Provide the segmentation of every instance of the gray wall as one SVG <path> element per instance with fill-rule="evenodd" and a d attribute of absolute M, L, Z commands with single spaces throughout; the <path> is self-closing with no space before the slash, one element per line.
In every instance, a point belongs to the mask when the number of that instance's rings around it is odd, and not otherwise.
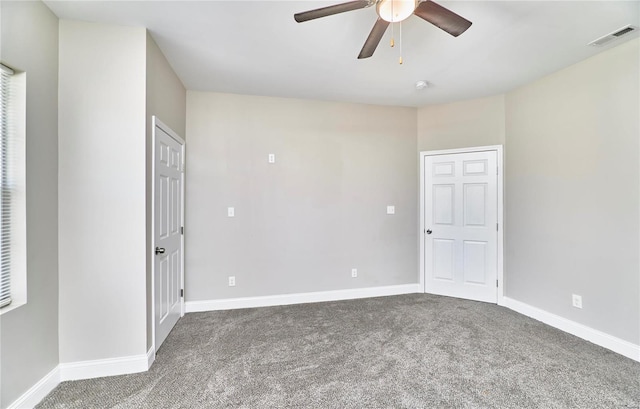
<path fill-rule="evenodd" d="M 152 317 L 152 284 L 151 280 L 152 268 L 152 255 L 153 241 L 151 233 L 152 221 L 152 207 L 153 203 L 152 190 L 153 179 L 152 168 L 152 116 L 156 116 L 165 124 L 184 139 L 185 137 L 186 107 L 186 91 L 182 83 L 149 33 L 147 31 L 146 46 L 146 170 L 147 181 L 146 186 L 146 203 L 147 225 L 146 233 L 147 249 L 147 274 L 146 278 L 147 298 L 147 348 L 151 347 L 153 339 Z"/>
<path fill-rule="evenodd" d="M 425 151 L 462 148 L 497 145 L 505 145 L 506 140 L 505 125 L 505 95 L 498 95 L 484 98 L 460 101 L 446 104 L 425 106 L 418 109 L 417 114 L 418 123 L 417 128 L 417 140 L 419 151 Z M 502 224 L 506 227 L 508 219 L 505 214 Z M 509 279 L 508 274 L 504 274 L 504 283 Z"/>
<path fill-rule="evenodd" d="M 447 104 L 426 106 L 418 109 L 417 142 L 419 151 L 461 148 L 477 146 L 500 145 L 505 143 L 505 104 L 503 95 L 499 95 L 480 99 L 461 101 Z"/>
<path fill-rule="evenodd" d="M 506 95 L 506 212 L 508 220 L 506 227 L 507 296 L 634 343 L 640 344 L 639 186 L 640 182 L 639 165 L 639 107 L 640 40 L 633 40 Z M 571 293 L 583 295 L 583 310 L 571 307 Z"/>
<path fill-rule="evenodd" d="M 421 151 L 498 144 L 505 144 L 505 280 L 506 296 L 636 344 L 640 344 L 640 309 L 639 212 L 640 205 L 639 116 L 639 39 L 619 46 L 505 95 L 428 107 L 418 108 L 418 146 Z M 583 296 L 583 310 L 571 307 L 571 295 L 575 293 Z"/>
<path fill-rule="evenodd" d="M 417 182 L 416 109 L 196 92 L 188 91 L 187 95 L 186 264 L 186 300 L 191 301 L 418 283 L 417 264 Z M 386 215 L 386 205 L 396 205 L 396 215 Z M 228 287 L 227 276 L 236 276 L 237 287 Z M 268 153 L 276 153 L 276 164 L 267 164 Z M 227 218 L 227 206 L 235 207 L 236 217 Z M 351 278 L 351 268 L 358 268 L 359 278 Z"/>
<path fill-rule="evenodd" d="M 27 304 L 0 316 L 1 344 L 0 355 L 0 407 L 5 408 L 58 365 L 58 199 L 57 177 L 58 159 L 58 127 L 57 108 L 58 86 L 58 19 L 42 2 L 17 2 L 1 1 L 0 5 L 1 17 L 1 61 L 27 73 L 26 143 L 27 267 Z"/>
<path fill-rule="evenodd" d="M 60 20 L 59 83 L 59 159 L 60 361 L 64 363 L 145 354 L 147 341 L 146 282 L 146 165 L 145 160 L 146 138 L 146 32 L 144 28 L 116 26 Z"/>

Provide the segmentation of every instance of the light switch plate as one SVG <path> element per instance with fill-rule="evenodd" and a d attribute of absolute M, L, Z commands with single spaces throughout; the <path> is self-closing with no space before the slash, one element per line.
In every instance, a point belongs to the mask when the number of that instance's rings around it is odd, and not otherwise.
<path fill-rule="evenodd" d="M 268 163 L 272 164 L 275 163 L 276 159 L 275 158 L 275 154 L 269 154 L 268 157 Z"/>
<path fill-rule="evenodd" d="M 234 207 L 228 207 L 227 212 L 228 217 L 234 217 L 235 215 L 235 211 Z"/>
<path fill-rule="evenodd" d="M 395 206 L 387 206 L 387 214 L 395 214 Z"/>

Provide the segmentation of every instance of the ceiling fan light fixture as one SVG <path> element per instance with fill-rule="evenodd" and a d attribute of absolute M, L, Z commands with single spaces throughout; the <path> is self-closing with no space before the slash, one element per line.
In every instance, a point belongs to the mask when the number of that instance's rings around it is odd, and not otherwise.
<path fill-rule="evenodd" d="M 391 23 L 401 22 L 411 16 L 416 8 L 419 0 L 378 0 L 376 4 L 376 11 L 379 17 L 384 20 Z"/>

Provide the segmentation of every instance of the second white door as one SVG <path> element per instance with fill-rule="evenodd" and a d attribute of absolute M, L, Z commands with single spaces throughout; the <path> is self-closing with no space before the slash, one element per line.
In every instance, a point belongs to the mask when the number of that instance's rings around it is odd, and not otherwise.
<path fill-rule="evenodd" d="M 494 303 L 497 302 L 498 219 L 497 214 L 497 151 L 483 151 L 479 152 L 426 156 L 424 162 L 424 262 L 425 292 Z"/>
<path fill-rule="evenodd" d="M 154 152 L 154 262 L 154 302 L 155 346 L 157 351 L 182 314 L 183 246 L 182 233 L 184 154 L 184 142 L 167 127 L 155 119 L 154 128 L 155 135 Z"/>

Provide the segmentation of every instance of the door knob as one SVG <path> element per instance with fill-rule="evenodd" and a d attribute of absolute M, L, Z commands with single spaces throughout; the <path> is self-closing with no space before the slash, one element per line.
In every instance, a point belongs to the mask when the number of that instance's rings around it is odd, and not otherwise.
<path fill-rule="evenodd" d="M 427 231 L 426 229 L 426 234 L 429 234 L 429 236 L 432 232 L 432 230 L 428 229 Z"/>
<path fill-rule="evenodd" d="M 165 248 L 156 247 L 155 249 L 155 253 L 156 255 L 160 254 L 164 254 L 165 252 Z"/>

